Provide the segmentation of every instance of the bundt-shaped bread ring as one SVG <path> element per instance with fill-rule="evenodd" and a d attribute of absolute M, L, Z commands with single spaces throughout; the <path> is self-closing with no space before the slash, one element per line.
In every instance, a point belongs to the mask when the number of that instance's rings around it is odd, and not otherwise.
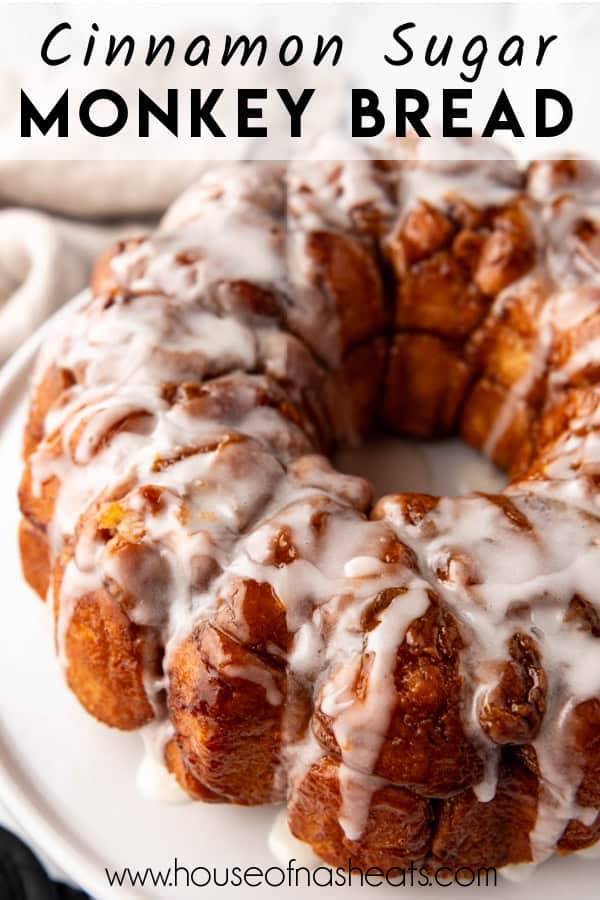
<path fill-rule="evenodd" d="M 286 800 L 291 831 L 331 864 L 389 867 L 411 864 L 503 867 L 587 848 L 600 837 L 600 621 L 597 579 L 600 563 L 600 215 L 600 171 L 585 161 L 534 162 L 523 175 L 510 160 L 442 163 L 408 159 L 401 141 L 395 159 L 379 162 L 367 152 L 357 161 L 217 166 L 173 206 L 154 235 L 120 244 L 97 264 L 91 293 L 48 342 L 38 363 L 26 434 L 20 542 L 25 577 L 40 595 L 53 598 L 59 652 L 72 690 L 94 717 L 124 730 L 160 722 L 165 763 L 189 796 L 206 801 L 257 804 Z M 323 453 L 369 433 L 380 422 L 404 434 L 427 437 L 457 432 L 512 473 L 504 493 L 447 498 L 405 493 L 374 502 L 368 482 L 336 472 Z"/>

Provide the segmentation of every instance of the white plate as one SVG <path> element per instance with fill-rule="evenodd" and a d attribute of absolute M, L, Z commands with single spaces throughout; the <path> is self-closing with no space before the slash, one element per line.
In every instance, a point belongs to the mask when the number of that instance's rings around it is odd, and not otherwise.
<path fill-rule="evenodd" d="M 280 862 L 269 850 L 268 835 L 278 810 L 271 807 L 256 809 L 208 805 L 160 806 L 138 794 L 134 781 L 143 750 L 138 735 L 113 732 L 90 719 L 64 685 L 54 655 L 48 613 L 22 581 L 16 547 L 18 515 L 15 493 L 20 473 L 20 444 L 26 393 L 34 358 L 47 326 L 29 340 L 0 374 L 0 458 L 3 467 L 0 482 L 0 545 L 2 549 L 2 592 L 0 602 L 0 797 L 31 838 L 69 876 L 99 900 L 184 897 L 197 896 L 199 888 L 153 886 L 109 888 L 104 869 L 169 869 L 175 859 L 190 870 L 197 866 L 216 868 L 221 879 L 227 867 L 274 866 Z M 491 468 L 455 442 L 436 448 L 386 440 L 371 447 L 368 454 L 344 454 L 343 463 L 348 470 L 376 471 L 378 486 L 448 491 L 466 486 L 483 487 L 494 474 Z M 496 900 L 555 900 L 598 896 L 600 862 L 573 858 L 553 861 L 539 868 L 526 883 L 514 884 L 500 879 L 493 895 Z M 279 898 L 283 887 L 244 888 L 222 887 L 203 891 L 206 897 L 241 898 L 266 894 Z M 355 886 L 339 888 L 295 888 L 289 893 L 300 898 L 357 896 L 362 890 Z M 377 896 L 391 897 L 399 889 L 381 885 Z M 431 889 L 437 897 L 447 896 L 447 889 Z M 392 461 L 397 483 L 388 477 Z"/>

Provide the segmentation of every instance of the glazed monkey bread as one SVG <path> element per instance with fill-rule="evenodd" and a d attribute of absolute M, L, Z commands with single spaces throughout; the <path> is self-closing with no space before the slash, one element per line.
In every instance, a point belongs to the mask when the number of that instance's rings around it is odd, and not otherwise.
<path fill-rule="evenodd" d="M 153 236 L 120 244 L 96 266 L 91 293 L 46 345 L 38 364 L 26 433 L 20 541 L 25 578 L 54 605 L 58 649 L 70 687 L 91 715 L 122 730 L 160 722 L 165 764 L 188 794 L 203 801 L 260 804 L 287 800 L 291 831 L 330 864 L 507 866 L 589 848 L 600 836 L 600 525 L 598 497 L 600 454 L 600 169 L 585 161 L 536 162 L 524 173 L 509 160 L 445 162 L 404 159 L 400 141 L 396 159 L 335 162 L 252 163 L 216 167 L 174 205 Z M 336 472 L 327 458 L 335 446 L 364 437 L 380 423 L 397 432 L 426 438 L 458 432 L 510 473 L 504 492 L 446 498 L 404 493 L 374 502 L 368 482 Z"/>

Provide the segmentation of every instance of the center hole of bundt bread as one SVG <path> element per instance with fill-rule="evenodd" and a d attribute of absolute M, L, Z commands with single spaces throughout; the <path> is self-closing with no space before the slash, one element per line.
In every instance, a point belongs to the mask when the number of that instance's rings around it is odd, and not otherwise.
<path fill-rule="evenodd" d="M 360 447 L 345 447 L 338 452 L 335 459 L 337 467 L 345 473 L 364 477 L 370 480 L 378 497 L 388 493 L 409 492 L 430 493 L 436 495 L 456 495 L 475 491 L 496 492 L 502 489 L 507 482 L 507 475 L 489 460 L 457 438 L 434 441 L 411 440 L 390 435 L 378 434 Z"/>

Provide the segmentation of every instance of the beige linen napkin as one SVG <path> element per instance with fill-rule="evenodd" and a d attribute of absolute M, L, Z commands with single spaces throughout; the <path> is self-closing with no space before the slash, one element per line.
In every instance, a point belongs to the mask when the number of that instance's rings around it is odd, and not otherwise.
<path fill-rule="evenodd" d="M 102 227 L 67 220 L 32 210 L 11 208 L 0 211 L 0 363 L 4 361 L 37 327 L 61 305 L 85 287 L 88 283 L 94 258 L 118 236 L 141 232 L 143 228 L 133 225 Z"/>

